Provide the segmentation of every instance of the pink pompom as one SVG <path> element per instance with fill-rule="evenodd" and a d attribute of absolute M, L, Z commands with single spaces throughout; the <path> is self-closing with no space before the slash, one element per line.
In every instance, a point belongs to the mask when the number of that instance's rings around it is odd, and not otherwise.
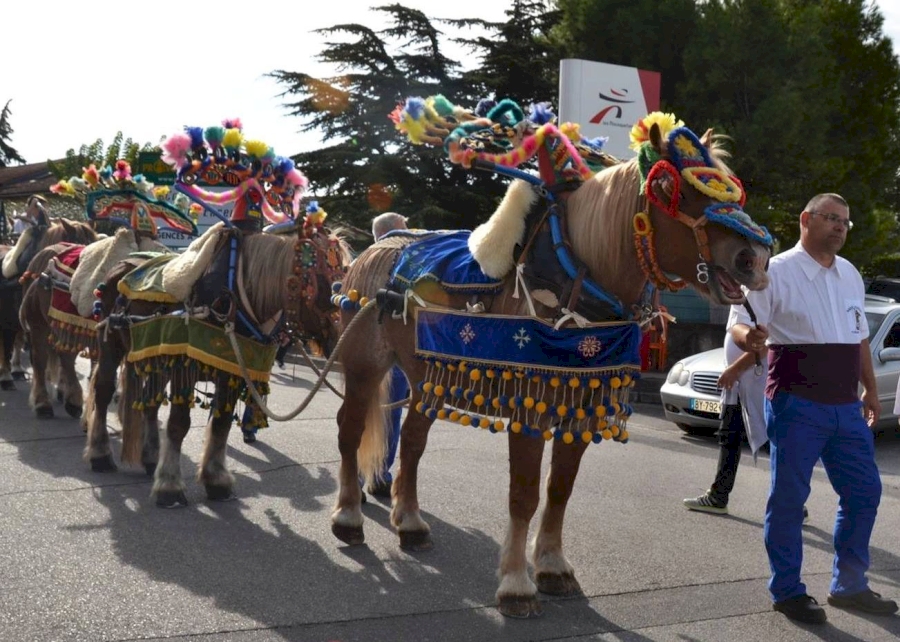
<path fill-rule="evenodd" d="M 192 141 L 190 135 L 184 132 L 179 132 L 171 136 L 161 144 L 162 152 L 161 159 L 166 163 L 178 169 L 187 164 L 187 154 L 191 149 Z"/>
<path fill-rule="evenodd" d="M 116 163 L 116 169 L 113 173 L 113 178 L 120 181 L 122 180 L 126 180 L 131 178 L 131 169 L 130 165 L 127 161 L 123 160 L 118 160 Z"/>
<path fill-rule="evenodd" d="M 226 119 L 222 121 L 223 126 L 227 129 L 236 129 L 241 130 L 243 129 L 241 119 L 239 118 L 235 118 L 231 119 Z"/>
<path fill-rule="evenodd" d="M 285 175 L 285 183 L 295 186 L 292 202 L 292 209 L 295 215 L 298 213 L 301 198 L 308 185 L 308 179 L 298 169 L 294 168 Z"/>

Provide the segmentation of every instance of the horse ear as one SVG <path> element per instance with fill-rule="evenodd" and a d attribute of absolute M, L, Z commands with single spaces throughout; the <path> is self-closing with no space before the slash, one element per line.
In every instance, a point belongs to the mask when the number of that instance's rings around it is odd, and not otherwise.
<path fill-rule="evenodd" d="M 709 149 L 712 143 L 714 132 L 713 128 L 710 128 L 701 136 L 700 141 L 705 148 Z"/>
<path fill-rule="evenodd" d="M 661 131 L 658 124 L 654 122 L 649 131 L 649 139 L 652 146 L 657 153 L 661 156 L 665 155 L 664 144 L 662 137 Z"/>

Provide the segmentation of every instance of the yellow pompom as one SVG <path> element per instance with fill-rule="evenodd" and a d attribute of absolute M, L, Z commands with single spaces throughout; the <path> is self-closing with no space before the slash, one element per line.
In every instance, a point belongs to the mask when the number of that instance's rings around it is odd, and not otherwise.
<path fill-rule="evenodd" d="M 607 428 L 609 424 L 605 419 L 599 419 L 597 422 L 597 429 L 602 431 L 603 430 Z"/>
<path fill-rule="evenodd" d="M 369 300 L 367 297 L 364 296 L 359 299 L 359 303 L 361 307 L 365 307 L 368 304 Z"/>
<path fill-rule="evenodd" d="M 564 405 L 560 405 L 556 407 L 556 412 L 559 417 L 566 417 L 568 413 L 568 408 Z"/>
<path fill-rule="evenodd" d="M 586 415 L 586 411 L 582 408 L 578 408 L 575 412 L 575 418 L 579 420 L 585 419 Z"/>
<path fill-rule="evenodd" d="M 453 422 L 458 422 L 460 418 L 460 412 L 456 410 L 452 410 L 449 415 L 449 420 Z"/>
<path fill-rule="evenodd" d="M 530 397 L 525 397 L 523 401 L 523 405 L 526 409 L 530 409 L 534 407 L 535 406 L 535 402 L 534 398 Z"/>
<path fill-rule="evenodd" d="M 591 378 L 593 379 L 590 379 L 588 384 L 591 389 L 598 389 L 601 383 L 600 380 L 596 378 Z"/>
<path fill-rule="evenodd" d="M 442 408 L 442 409 L 438 410 L 436 415 L 438 419 L 443 420 L 447 418 L 447 412 L 446 410 Z"/>
<path fill-rule="evenodd" d="M 553 377 L 551 378 L 549 383 L 551 387 L 555 388 L 559 386 L 561 382 L 559 377 Z"/>
<path fill-rule="evenodd" d="M 484 405 L 485 401 L 484 395 L 478 394 L 474 396 L 473 402 L 476 406 L 480 406 Z"/>
<path fill-rule="evenodd" d="M 222 140 L 222 145 L 227 148 L 239 148 L 243 141 L 243 134 L 238 128 L 231 128 L 226 130 Z"/>
<path fill-rule="evenodd" d="M 531 378 L 531 382 L 538 383 L 541 381 L 541 377 L 538 375 L 533 375 Z"/>
<path fill-rule="evenodd" d="M 513 376 L 512 372 L 506 370 L 502 371 L 502 379 L 506 381 L 512 380 Z"/>
<path fill-rule="evenodd" d="M 620 436 L 621 441 L 622 440 L 626 440 L 629 438 L 629 434 L 627 430 L 623 430 Z"/>
<path fill-rule="evenodd" d="M 535 406 L 535 409 L 537 413 L 542 414 L 547 411 L 547 405 L 546 403 L 542 401 L 538 401 Z"/>
<path fill-rule="evenodd" d="M 447 365 L 447 369 L 452 372 L 455 372 L 457 368 L 455 364 L 451 363 L 448 363 Z"/>
<path fill-rule="evenodd" d="M 612 425 L 610 429 L 612 436 L 615 437 L 619 435 L 620 434 L 620 430 L 618 426 L 616 425 Z"/>
<path fill-rule="evenodd" d="M 566 444 L 572 444 L 574 440 L 574 435 L 570 432 L 565 432 L 562 437 L 562 441 Z"/>
<path fill-rule="evenodd" d="M 433 382 L 425 382 L 423 385 L 423 390 L 425 393 L 429 393 L 433 390 L 434 386 Z"/>
<path fill-rule="evenodd" d="M 502 432 L 505 430 L 505 426 L 503 422 L 500 420 L 496 420 L 493 425 L 496 432 Z"/>
<path fill-rule="evenodd" d="M 515 421 L 510 424 L 510 428 L 512 432 L 517 434 L 521 432 L 522 428 L 522 424 L 519 421 Z"/>
<path fill-rule="evenodd" d="M 622 379 L 622 385 L 626 387 L 630 385 L 633 381 L 632 377 L 630 375 L 626 374 L 625 374 Z"/>
<path fill-rule="evenodd" d="M 488 379 L 492 379 L 495 378 L 496 374 L 494 370 L 492 369 L 488 369 L 485 371 L 485 375 Z"/>
<path fill-rule="evenodd" d="M 612 389 L 617 389 L 621 387 L 622 383 L 621 379 L 617 377 L 612 377 L 609 382 Z"/>
<path fill-rule="evenodd" d="M 466 363 L 465 362 L 461 362 L 458 364 L 458 368 L 459 372 L 463 373 L 467 371 L 468 367 Z"/>
<path fill-rule="evenodd" d="M 470 377 L 473 381 L 477 381 L 481 379 L 481 374 L 482 374 L 480 370 L 476 368 L 477 369 L 473 369 L 470 373 Z"/>
<path fill-rule="evenodd" d="M 585 431 L 581 433 L 581 438 L 584 443 L 590 443 L 592 440 L 592 433 L 589 431 Z"/>
<path fill-rule="evenodd" d="M 347 296 L 351 301 L 355 302 L 359 300 L 359 293 L 356 289 L 352 289 L 348 292 Z"/>
<path fill-rule="evenodd" d="M 486 417 L 482 417 L 479 421 L 479 426 L 483 429 L 487 429 L 491 424 L 490 420 Z"/>
<path fill-rule="evenodd" d="M 493 398 L 491 402 L 491 406 L 495 409 L 499 409 L 501 408 L 500 399 L 498 398 Z"/>
<path fill-rule="evenodd" d="M 437 384 L 439 385 L 435 385 L 433 391 L 435 395 L 440 397 L 444 396 L 445 389 L 443 385 Z"/>
<path fill-rule="evenodd" d="M 602 431 L 602 437 L 604 440 L 608 440 L 612 438 L 612 434 L 610 430 L 607 429 Z"/>
<path fill-rule="evenodd" d="M 424 408 L 424 404 L 421 400 L 416 404 L 415 408 L 417 412 L 422 413 Z"/>
<path fill-rule="evenodd" d="M 247 140 L 244 144 L 246 152 L 251 156 L 258 158 L 260 158 L 265 155 L 269 148 L 268 144 L 259 140 Z"/>
<path fill-rule="evenodd" d="M 604 405 L 599 405 L 595 407 L 595 413 L 594 411 L 595 416 L 599 417 L 600 418 L 605 417 L 607 414 L 607 409 Z"/>
<path fill-rule="evenodd" d="M 573 377 L 569 379 L 568 383 L 569 387 L 574 388 L 578 388 L 580 385 L 580 381 L 577 377 Z"/>
<path fill-rule="evenodd" d="M 553 436 L 553 432 L 551 430 L 547 429 L 542 434 L 542 436 L 546 442 L 552 440 Z"/>
<path fill-rule="evenodd" d="M 472 418 L 468 415 L 463 415 L 460 419 L 460 423 L 464 426 L 470 426 L 472 422 Z"/>

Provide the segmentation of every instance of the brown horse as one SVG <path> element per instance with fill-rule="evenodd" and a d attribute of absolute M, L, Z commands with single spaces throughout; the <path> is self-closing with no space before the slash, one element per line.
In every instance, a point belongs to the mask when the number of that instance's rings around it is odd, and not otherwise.
<path fill-rule="evenodd" d="M 227 440 L 238 401 L 243 398 L 245 383 L 241 376 L 218 367 L 208 367 L 198 359 L 190 363 L 183 355 L 165 351 L 164 366 L 148 373 L 131 361 L 125 365 L 118 411 L 123 430 L 121 459 L 128 464 L 143 464 L 148 474 L 156 473 L 151 493 L 162 508 L 187 505 L 180 463 L 181 445 L 190 428 L 190 409 L 195 405 L 194 386 L 204 380 L 215 384 L 198 477 L 211 500 L 226 500 L 232 497 L 234 480 L 225 463 Z M 244 289 L 247 315 L 259 320 L 276 319 L 284 315 L 297 330 L 316 337 L 322 343 L 332 346 L 337 342 L 338 328 L 332 316 L 331 285 L 323 270 L 313 273 L 315 295 L 311 301 L 298 291 L 297 282 L 305 277 L 299 262 L 303 244 L 298 238 L 258 233 L 242 237 L 236 289 Z M 101 300 L 103 308 L 111 313 L 98 329 L 105 338 L 99 344 L 98 362 L 90 384 L 88 432 L 85 456 L 96 472 L 116 470 L 110 449 L 105 417 L 116 387 L 116 371 L 121 362 L 134 356 L 130 326 L 153 315 L 166 315 L 184 309 L 184 305 L 125 298 L 124 304 L 116 304 L 120 282 L 135 266 L 123 262 L 109 272 Z M 340 275 L 351 260 L 349 248 L 342 239 L 324 230 L 310 240 L 326 254 L 330 248 L 338 253 L 330 259 Z M 223 360 L 233 356 L 233 350 L 219 329 L 216 340 Z M 170 404 L 166 429 L 161 438 L 158 428 L 159 405 Z M 248 361 L 250 350 L 269 350 L 257 343 L 253 349 L 241 348 Z M 273 344 L 265 370 L 266 378 L 276 350 Z M 214 312 L 207 319 L 214 322 Z"/>
<path fill-rule="evenodd" d="M 14 343 L 23 343 L 22 328 L 19 317 L 19 313 L 23 297 L 23 286 L 16 281 L 25 274 L 33 271 L 31 263 L 39 252 L 48 246 L 60 243 L 89 244 L 98 238 L 91 224 L 61 219 L 50 219 L 49 225 L 32 226 L 27 229 L 18 240 L 16 245 L 8 253 L 4 252 L 4 272 L 10 276 L 4 287 L 0 287 L 0 322 L 3 338 L 3 355 L 0 361 L 0 382 L 8 382 L 2 389 L 14 389 L 11 383 L 11 359 Z M 35 376 L 39 373 L 32 354 L 32 366 Z M 28 266 L 23 271 L 16 268 L 15 263 Z M 42 368 L 46 368 L 45 360 Z M 40 376 L 44 374 L 42 369 Z"/>
<path fill-rule="evenodd" d="M 742 301 L 741 284 L 753 290 L 765 287 L 769 243 L 758 242 L 706 216 L 706 209 L 717 202 L 677 176 L 649 173 L 650 204 L 643 194 L 641 169 L 637 159 L 609 166 L 583 181 L 575 191 L 561 197 L 571 252 L 586 268 L 588 277 L 631 310 L 640 302 L 648 280 L 660 287 L 679 285 L 666 275 L 676 275 L 715 303 L 730 304 Z M 340 356 L 345 378 L 345 399 L 339 411 L 340 490 L 332 517 L 332 533 L 347 544 L 364 542 L 360 474 L 369 479 L 376 475 L 384 447 L 384 426 L 379 401 L 380 384 L 393 365 L 400 365 L 412 386 L 408 413 L 401 429 L 399 473 L 393 481 L 391 521 L 398 531 L 402 549 L 423 550 L 433 546 L 429 526 L 421 516 L 417 494 L 418 467 L 433 419 L 447 416 L 433 389 L 415 385 L 428 379 L 430 366 L 417 355 L 417 329 L 413 314 L 430 308 L 465 312 L 483 305 L 483 315 L 515 315 L 557 320 L 561 309 L 535 291 L 533 312 L 518 291 L 515 269 L 508 272 L 498 293 L 487 296 L 457 295 L 425 282 L 413 288 L 415 296 L 407 299 L 409 315 L 375 314 L 370 306 L 342 311 L 343 325 L 358 321 L 343 337 Z M 579 438 L 553 441 L 551 467 L 546 481 L 547 503 L 537 531 L 533 558 L 535 582 L 529 577 L 525 538 L 539 503 L 541 461 L 546 439 L 551 439 L 560 419 L 543 412 L 529 436 L 511 422 L 508 439 L 510 470 L 509 523 L 499 565 L 498 609 L 506 616 L 527 617 L 541 614 L 537 592 L 568 596 L 581 592 L 573 568 L 564 555 L 562 541 L 563 519 L 583 453 L 593 437 L 599 437 L 600 423 L 579 414 Z M 373 300 L 387 284 L 401 251 L 416 239 L 402 236 L 382 240 L 364 251 L 352 265 L 342 285 L 343 294 Z M 509 399 L 522 394 L 518 375 L 478 382 L 490 387 L 486 398 Z M 674 155 L 658 125 L 648 126 L 651 158 L 668 162 Z M 581 408 L 591 392 L 575 382 L 562 395 L 573 395 L 568 407 Z M 556 409 L 560 397 L 554 383 L 532 399 Z M 706 134 L 702 142 L 717 169 L 727 174 L 715 145 Z M 523 223 L 523 240 L 530 239 L 542 220 L 539 215 L 527 229 Z M 519 411 L 496 405 L 496 415 L 509 418 Z M 524 184 L 518 181 L 510 187 L 507 199 Z M 650 238 L 649 251 L 640 250 L 643 237 Z M 504 425 L 492 423 L 480 425 L 504 431 Z M 448 385 L 458 371 L 438 381 Z"/>

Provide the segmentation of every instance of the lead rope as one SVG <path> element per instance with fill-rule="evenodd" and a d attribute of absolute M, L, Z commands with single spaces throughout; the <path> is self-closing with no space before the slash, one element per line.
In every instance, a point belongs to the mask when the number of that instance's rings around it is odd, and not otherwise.
<path fill-rule="evenodd" d="M 236 336 L 233 322 L 226 322 L 224 330 L 229 339 L 247 388 L 254 400 L 267 417 L 275 421 L 289 421 L 304 411 L 324 382 L 338 355 L 343 341 L 351 329 L 377 302 L 373 299 L 360 310 L 343 331 L 330 357 L 324 366 L 316 382 L 306 397 L 295 410 L 285 415 L 278 415 L 268 408 L 251 379 L 243 358 Z M 410 398 L 381 407 L 385 409 L 394 409 L 408 404 Z M 334 392 L 343 399 L 343 395 Z"/>

